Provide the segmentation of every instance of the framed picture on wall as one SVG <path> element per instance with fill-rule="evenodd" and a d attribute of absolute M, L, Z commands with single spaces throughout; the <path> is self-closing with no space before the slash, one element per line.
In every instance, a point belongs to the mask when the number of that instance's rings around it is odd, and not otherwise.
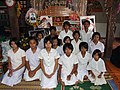
<path fill-rule="evenodd" d="M 83 25 L 85 21 L 91 22 L 90 23 L 89 30 L 93 30 L 91 31 L 96 32 L 95 20 L 95 16 L 94 15 L 92 16 L 80 16 L 80 24 L 81 30 L 84 30 L 84 25 Z"/>
<path fill-rule="evenodd" d="M 29 34 L 29 36 L 36 37 L 36 35 L 39 31 L 40 32 L 44 35 L 42 36 L 47 36 L 49 33 L 49 28 L 37 28 L 36 30 L 32 30 L 28 32 Z"/>
<path fill-rule="evenodd" d="M 50 16 L 40 16 L 39 20 L 40 18 L 40 22 L 38 23 L 40 23 L 38 27 L 39 28 L 51 28 L 49 27 L 53 25 L 52 17 Z"/>

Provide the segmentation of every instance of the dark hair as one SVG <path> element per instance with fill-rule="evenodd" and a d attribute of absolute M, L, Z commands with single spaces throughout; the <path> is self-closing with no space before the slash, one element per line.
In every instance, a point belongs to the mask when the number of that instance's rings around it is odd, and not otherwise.
<path fill-rule="evenodd" d="M 52 45 L 52 40 L 53 39 L 49 38 L 49 36 L 48 36 L 44 38 L 44 48 L 45 46 L 45 45 L 49 40 Z"/>
<path fill-rule="evenodd" d="M 50 30 L 51 33 L 52 30 L 56 31 L 56 27 L 55 26 L 51 26 L 49 30 Z"/>
<path fill-rule="evenodd" d="M 66 49 L 67 48 L 68 48 L 72 50 L 73 52 L 73 45 L 71 43 L 67 43 L 65 44 L 64 44 L 63 48 L 64 54 Z"/>
<path fill-rule="evenodd" d="M 58 45 L 59 45 L 59 40 L 57 36 L 53 37 L 52 36 L 52 41 L 55 40 L 57 40 L 58 42 L 57 46 Z"/>
<path fill-rule="evenodd" d="M 41 36 L 44 37 L 42 32 L 37 32 L 36 35 L 37 38 L 39 34 L 43 35 Z"/>
<path fill-rule="evenodd" d="M 63 24 L 63 27 L 67 26 L 66 25 L 70 27 L 70 23 L 67 21 L 66 20 Z"/>
<path fill-rule="evenodd" d="M 15 37 L 14 37 L 10 39 L 9 44 L 11 47 L 11 42 L 15 42 L 15 44 L 19 47 L 20 44 L 19 39 L 18 39 Z"/>
<path fill-rule="evenodd" d="M 89 25 L 90 23 L 90 21 L 86 20 L 84 22 L 83 20 L 83 25 L 87 22 Z"/>
<path fill-rule="evenodd" d="M 73 34 L 73 38 L 76 33 L 79 35 L 80 38 L 80 32 L 78 31 L 74 31 Z"/>
<path fill-rule="evenodd" d="M 38 46 L 38 40 L 34 37 L 29 37 L 29 44 L 31 40 L 35 40 Z"/>
<path fill-rule="evenodd" d="M 96 34 L 97 35 L 99 36 L 99 41 L 101 38 L 101 36 L 99 32 L 94 32 L 92 36 L 92 41 Z"/>
<path fill-rule="evenodd" d="M 69 36 L 65 36 L 67 37 L 64 37 L 63 41 L 65 44 L 66 39 L 68 39 L 69 37 L 71 43 L 71 40 Z"/>
<path fill-rule="evenodd" d="M 88 43 L 86 42 L 81 42 L 79 45 L 79 50 L 81 51 L 82 46 L 83 47 L 87 49 L 88 51 Z"/>
<path fill-rule="evenodd" d="M 99 49 L 95 49 L 93 52 L 92 56 L 93 58 L 95 54 L 98 53 L 99 58 L 101 58 L 102 54 L 100 50 Z"/>

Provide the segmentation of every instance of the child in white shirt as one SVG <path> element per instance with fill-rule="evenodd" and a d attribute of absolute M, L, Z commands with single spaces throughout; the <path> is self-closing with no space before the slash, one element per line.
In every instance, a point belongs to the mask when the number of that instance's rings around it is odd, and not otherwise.
<path fill-rule="evenodd" d="M 44 37 L 42 32 L 37 32 L 36 36 L 38 41 L 38 47 L 41 49 L 45 48 L 44 47 Z"/>
<path fill-rule="evenodd" d="M 80 53 L 79 52 L 79 45 L 82 41 L 80 39 L 80 35 L 79 31 L 74 31 L 73 34 L 74 39 L 71 41 L 71 45 L 72 43 L 74 50 L 73 48 L 73 53 L 76 54 Z"/>
<path fill-rule="evenodd" d="M 78 71 L 77 77 L 80 81 L 84 82 L 82 81 L 85 80 L 89 77 L 88 76 L 87 66 L 89 62 L 92 58 L 92 56 L 89 52 L 88 54 L 88 46 L 87 42 L 81 42 L 79 46 L 79 48 L 80 52 L 77 54 L 78 60 L 79 64 L 78 62 L 78 67 L 77 71 Z"/>
<path fill-rule="evenodd" d="M 60 56 L 63 55 L 63 49 L 62 51 L 63 48 L 62 47 L 58 45 L 58 40 L 59 42 L 58 37 L 57 38 L 56 36 L 52 38 L 53 44 L 53 48 L 56 49 L 56 50 L 59 54 Z"/>
<path fill-rule="evenodd" d="M 30 37 L 29 39 L 29 43 L 30 47 L 26 52 L 26 69 L 24 75 L 25 82 L 26 81 L 31 81 L 39 79 L 39 81 L 41 76 L 40 61 L 38 57 L 39 53 L 40 53 L 40 49 L 37 47 L 38 43 L 37 39 L 33 37 Z"/>
<path fill-rule="evenodd" d="M 102 53 L 102 58 L 104 54 L 104 49 L 105 49 L 104 45 L 101 41 L 100 43 L 101 36 L 99 32 L 94 32 L 94 34 L 92 36 L 92 40 L 89 44 L 89 52 L 92 54 L 95 49 L 99 49 Z"/>
<path fill-rule="evenodd" d="M 77 67 L 78 63 L 78 59 L 77 59 L 76 55 L 72 54 L 73 48 L 72 44 L 68 43 L 66 43 L 63 47 L 64 53 L 65 54 L 61 56 L 58 63 L 59 63 L 58 79 L 62 84 L 63 88 L 65 85 L 73 85 L 78 83 L 78 80 L 76 76 Z"/>
<path fill-rule="evenodd" d="M 1 83 L 6 85 L 11 86 L 15 85 L 21 82 L 21 81 L 25 67 L 25 60 L 26 56 L 25 55 L 25 51 L 19 48 L 19 42 L 17 38 L 12 38 L 9 43 L 9 45 L 13 48 L 9 50 L 8 53 L 8 70 L 5 74 L 3 78 Z"/>
<path fill-rule="evenodd" d="M 70 27 L 70 23 L 67 21 L 66 20 L 63 24 L 63 26 L 64 30 L 60 32 L 59 37 L 58 38 L 62 40 L 62 42 L 65 36 L 69 36 L 71 40 L 72 39 L 73 39 L 72 33 L 73 33 L 70 29 L 69 31 Z"/>
<path fill-rule="evenodd" d="M 93 82 L 94 84 L 95 85 L 101 85 L 106 84 L 106 80 L 105 79 L 104 74 L 106 71 L 105 63 L 104 62 L 101 58 L 102 53 L 101 52 L 99 49 L 98 49 L 94 50 L 94 51 L 92 55 L 93 58 L 90 62 L 87 67 L 87 69 L 89 73 L 88 77 L 92 84 Z"/>
<path fill-rule="evenodd" d="M 41 78 L 41 84 L 42 90 L 52 90 L 57 87 L 57 83 L 58 85 L 57 80 L 57 76 L 58 62 L 59 55 L 56 50 L 52 48 L 52 40 L 48 37 L 47 36 L 44 40 L 45 49 L 43 49 L 41 50 L 39 58 L 40 58 L 41 67 L 42 71 Z"/>

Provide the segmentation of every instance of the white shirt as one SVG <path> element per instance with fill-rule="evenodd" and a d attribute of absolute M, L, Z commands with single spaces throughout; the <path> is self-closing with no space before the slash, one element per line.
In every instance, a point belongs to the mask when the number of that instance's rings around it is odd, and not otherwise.
<path fill-rule="evenodd" d="M 25 55 L 25 51 L 19 48 L 18 47 L 18 51 L 15 53 L 14 54 L 13 49 L 10 49 L 8 52 L 8 57 L 10 57 L 10 60 L 12 64 L 12 68 L 15 69 L 22 64 L 22 57 L 23 57 L 27 56 Z"/>
<path fill-rule="evenodd" d="M 103 61 L 100 57 L 98 61 L 96 61 L 95 62 L 94 57 L 90 62 L 87 67 L 87 70 L 92 70 L 93 72 L 97 72 L 101 73 L 102 72 L 106 72 L 106 69 L 104 61 Z"/>
<path fill-rule="evenodd" d="M 74 64 L 78 64 L 78 60 L 76 55 L 72 54 L 68 57 L 69 56 L 65 56 L 67 55 L 65 54 L 61 56 L 58 62 L 61 66 L 62 64 L 62 68 L 61 73 L 63 73 L 70 74 L 73 68 Z"/>
<path fill-rule="evenodd" d="M 26 61 L 29 61 L 30 67 L 31 69 L 35 69 L 40 63 L 40 60 L 38 56 L 39 56 L 40 50 L 41 49 L 37 48 L 35 53 L 32 52 L 31 48 L 29 48 L 26 52 Z"/>
<path fill-rule="evenodd" d="M 52 67 L 50 66 L 55 65 L 55 59 L 58 59 L 60 57 L 56 50 L 52 48 L 50 52 L 49 53 L 45 50 L 47 49 L 42 49 L 39 56 L 40 59 L 43 59 L 43 63 L 45 67 Z"/>
<path fill-rule="evenodd" d="M 62 40 L 63 42 L 64 37 L 69 36 L 71 40 L 72 38 L 73 40 L 73 35 L 72 37 L 73 32 L 70 30 L 68 30 L 67 34 L 64 29 L 63 31 L 61 31 L 58 38 Z"/>
<path fill-rule="evenodd" d="M 71 45 L 72 43 L 74 50 L 73 48 L 73 53 L 76 54 L 78 54 L 80 50 L 79 49 L 79 44 L 83 41 L 80 40 L 79 39 L 77 43 L 74 38 L 71 42 Z"/>
<path fill-rule="evenodd" d="M 44 38 L 43 38 L 39 41 L 38 42 L 38 47 L 41 49 L 45 48 L 44 47 Z"/>
<path fill-rule="evenodd" d="M 64 53 L 63 50 L 63 47 L 57 46 L 56 50 L 61 57 Z"/>
<path fill-rule="evenodd" d="M 83 57 L 80 51 L 77 55 L 78 61 L 79 62 L 78 65 L 78 70 L 81 70 L 86 69 L 88 62 L 92 59 L 92 55 L 90 53 L 86 52 L 85 56 Z"/>
<path fill-rule="evenodd" d="M 104 50 L 105 48 L 103 43 L 99 41 L 98 42 L 95 46 L 95 44 L 92 40 L 89 45 L 89 52 L 92 53 L 94 53 L 92 52 L 96 49 L 98 49 L 102 52 L 104 52 Z"/>
<path fill-rule="evenodd" d="M 88 31 L 86 34 L 85 30 L 80 30 L 80 33 L 81 39 L 84 43 L 85 42 L 89 43 L 91 40 L 92 34 L 93 36 L 93 31 L 89 30 Z"/>

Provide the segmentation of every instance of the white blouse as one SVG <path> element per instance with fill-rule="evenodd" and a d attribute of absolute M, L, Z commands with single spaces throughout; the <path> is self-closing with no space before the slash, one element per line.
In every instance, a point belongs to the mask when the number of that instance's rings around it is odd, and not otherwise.
<path fill-rule="evenodd" d="M 22 64 L 22 57 L 23 57 L 27 56 L 25 55 L 25 51 L 19 48 L 17 52 L 15 53 L 14 54 L 13 49 L 10 49 L 8 52 L 8 57 L 10 57 L 10 60 L 12 64 L 12 68 L 15 69 Z"/>

